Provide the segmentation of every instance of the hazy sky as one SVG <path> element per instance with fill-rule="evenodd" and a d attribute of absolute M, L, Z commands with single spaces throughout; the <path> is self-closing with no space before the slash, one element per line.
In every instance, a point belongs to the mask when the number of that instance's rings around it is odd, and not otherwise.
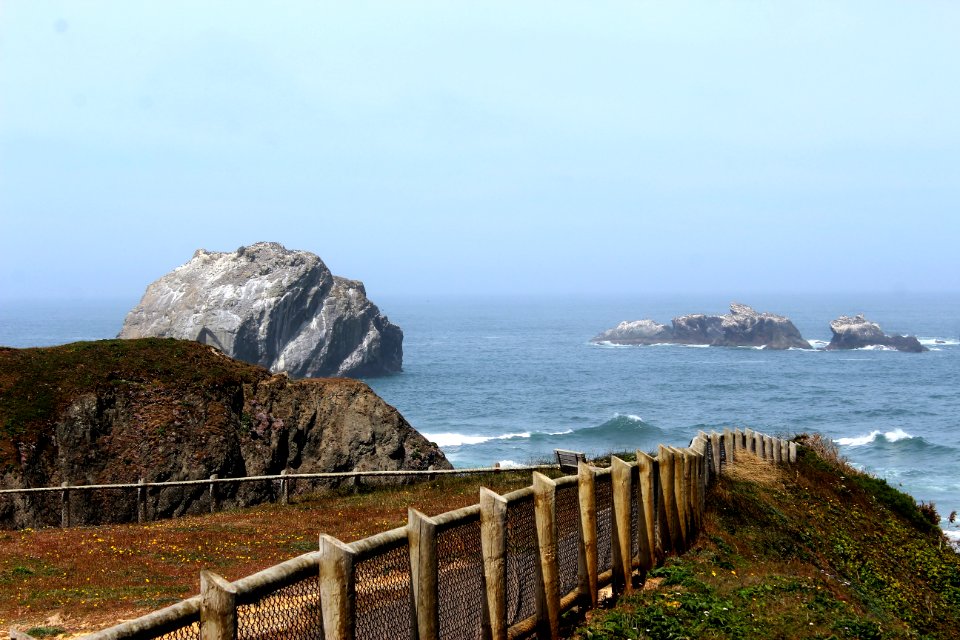
<path fill-rule="evenodd" d="M 0 297 L 138 297 L 149 283 L 190 258 L 197 247 L 223 251 L 264 239 L 315 252 L 338 274 L 364 280 L 373 299 L 377 294 L 758 291 L 960 291 L 960 3 L 954 2 L 444 2 L 196 2 L 0 0 Z"/>

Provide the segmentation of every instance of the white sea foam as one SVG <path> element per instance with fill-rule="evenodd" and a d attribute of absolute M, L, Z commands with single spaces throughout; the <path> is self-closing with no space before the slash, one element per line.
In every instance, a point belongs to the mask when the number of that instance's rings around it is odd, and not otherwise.
<path fill-rule="evenodd" d="M 827 347 L 830 341 L 816 339 L 807 340 L 814 349 L 823 349 Z"/>
<path fill-rule="evenodd" d="M 555 436 L 566 435 L 572 433 L 573 433 L 574 429 L 566 429 L 568 430 L 557 432 L 548 432 L 547 435 L 551 436 Z"/>
<path fill-rule="evenodd" d="M 424 433 L 423 435 L 428 441 L 436 443 L 441 448 L 481 444 L 493 440 L 498 440 L 516 438 L 528 438 L 532 435 L 528 432 L 521 433 L 511 433 L 498 436 L 476 436 L 454 433 L 438 433 L 434 434 Z"/>
<path fill-rule="evenodd" d="M 502 460 L 497 463 L 501 469 L 511 468 L 515 468 L 523 466 L 516 462 L 511 460 Z"/>
<path fill-rule="evenodd" d="M 641 416 L 634 414 L 628 414 L 614 413 L 614 419 L 621 417 L 626 418 L 632 421 L 637 422 L 643 422 L 643 418 Z"/>
<path fill-rule="evenodd" d="M 898 428 L 892 431 L 882 432 L 876 429 L 867 435 L 854 437 L 836 439 L 834 441 L 837 445 L 854 447 L 866 445 L 876 441 L 877 437 L 882 437 L 889 442 L 895 442 L 904 439 L 910 439 L 914 437 L 902 429 Z"/>
<path fill-rule="evenodd" d="M 868 345 L 853 350 L 860 351 L 896 351 L 895 347 L 884 345 Z"/>
<path fill-rule="evenodd" d="M 960 346 L 960 340 L 936 337 L 918 337 L 918 341 L 925 346 Z"/>
<path fill-rule="evenodd" d="M 952 546 L 960 553 L 960 530 L 944 530 L 943 532 L 949 541 Z"/>
<path fill-rule="evenodd" d="M 598 342 L 588 342 L 589 345 L 601 348 L 618 349 L 625 349 L 632 348 L 638 345 L 630 345 L 616 344 L 612 342 L 608 341 L 600 341 Z"/>

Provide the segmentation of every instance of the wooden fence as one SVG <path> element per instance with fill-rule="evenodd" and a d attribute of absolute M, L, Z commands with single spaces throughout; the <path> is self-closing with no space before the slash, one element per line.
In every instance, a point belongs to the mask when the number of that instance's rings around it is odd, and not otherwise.
<path fill-rule="evenodd" d="M 730 462 L 747 451 L 778 465 L 796 461 L 797 444 L 755 432 L 738 430 L 707 434 L 700 432 L 685 449 L 660 445 L 656 457 L 637 450 L 637 462 L 627 463 L 614 456 L 606 469 L 580 463 L 578 474 L 554 479 L 534 471 L 532 486 L 503 495 L 481 488 L 479 504 L 431 517 L 410 508 L 407 525 L 348 544 L 321 534 L 318 549 L 232 583 L 208 571 L 201 572 L 201 594 L 171 606 L 85 637 L 89 640 L 151 639 L 178 640 L 260 640 L 286 638 L 327 640 L 380 639 L 436 640 L 440 638 L 502 640 L 526 637 L 558 638 L 561 613 L 575 606 L 596 607 L 600 589 L 610 586 L 615 594 L 627 593 L 670 553 L 683 553 L 694 540 L 702 524 L 707 486 Z"/>
<path fill-rule="evenodd" d="M 345 482 L 358 489 L 366 478 L 377 479 L 380 483 L 413 478 L 432 478 L 444 475 L 462 476 L 495 473 L 515 473 L 556 469 L 557 465 L 543 465 L 431 470 L 389 470 L 307 473 L 290 473 L 284 470 L 281 474 L 222 478 L 215 474 L 206 479 L 148 482 L 141 478 L 135 483 L 73 485 L 65 481 L 58 487 L 37 487 L 0 489 L 0 499 L 9 498 L 29 499 L 33 496 L 59 494 L 59 525 L 64 528 L 89 523 L 79 522 L 76 513 L 80 510 L 72 496 L 77 494 L 117 492 L 135 494 L 135 520 L 140 523 L 150 521 L 155 515 L 150 508 L 150 494 L 169 488 L 196 488 L 205 492 L 210 514 L 220 510 L 224 496 L 223 486 L 235 486 L 247 483 L 269 483 L 276 486 L 268 492 L 268 496 L 283 504 L 289 503 L 297 482 L 306 483 L 320 481 L 341 484 Z M 133 521 L 134 515 L 131 510 L 129 517 L 121 521 Z"/>

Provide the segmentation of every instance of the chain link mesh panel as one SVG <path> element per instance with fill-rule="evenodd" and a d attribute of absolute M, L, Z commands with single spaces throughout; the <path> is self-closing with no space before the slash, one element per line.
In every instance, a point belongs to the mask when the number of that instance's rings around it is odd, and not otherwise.
<path fill-rule="evenodd" d="M 194 622 L 185 626 L 157 637 L 157 640 L 200 640 L 200 627 L 199 622 Z"/>
<path fill-rule="evenodd" d="M 578 563 L 580 531 L 579 493 L 577 483 L 558 488 L 556 492 L 556 518 L 558 541 L 557 559 L 559 566 L 559 580 L 561 597 L 576 589 L 579 581 Z"/>
<path fill-rule="evenodd" d="M 639 474 L 639 467 L 635 466 L 631 469 L 631 492 L 630 499 L 631 521 L 631 563 L 633 563 L 633 559 L 637 558 L 640 552 L 640 509 L 642 508 L 638 502 Z"/>
<path fill-rule="evenodd" d="M 439 636 L 444 639 L 469 640 L 481 638 L 482 605 L 484 596 L 483 575 L 483 564 L 479 518 L 474 518 L 438 532 L 437 537 Z"/>
<path fill-rule="evenodd" d="M 652 474 L 653 488 L 653 503 L 654 525 L 654 543 L 656 549 L 663 549 L 665 545 L 662 534 L 662 528 L 664 525 L 662 521 L 663 514 L 661 512 L 663 499 L 662 492 L 662 487 L 659 470 L 659 461 L 655 460 L 653 464 Z"/>
<path fill-rule="evenodd" d="M 324 640 L 319 590 L 319 575 L 313 575 L 307 578 L 272 592 L 252 603 L 242 604 L 237 607 L 238 640 L 268 640 L 292 638 L 303 640 Z"/>
<path fill-rule="evenodd" d="M 533 496 L 529 496 L 512 502 L 508 505 L 506 529 L 506 573 L 507 625 L 511 626 L 535 614 L 536 610 L 536 575 L 539 556 L 534 510 Z"/>
<path fill-rule="evenodd" d="M 598 573 L 602 573 L 612 568 L 612 491 L 611 476 L 607 474 L 596 478 L 595 488 L 596 492 L 597 536 L 598 560 Z"/>
<path fill-rule="evenodd" d="M 409 554 L 409 546 L 405 542 L 395 548 L 363 560 L 355 564 L 356 594 L 355 606 L 356 624 L 356 636 L 358 640 L 405 639 L 410 638 L 412 633 L 411 612 L 411 580 Z"/>

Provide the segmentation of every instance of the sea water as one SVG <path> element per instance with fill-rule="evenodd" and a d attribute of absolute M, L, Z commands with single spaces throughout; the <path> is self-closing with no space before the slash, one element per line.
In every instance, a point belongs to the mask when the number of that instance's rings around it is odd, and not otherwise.
<path fill-rule="evenodd" d="M 413 426 L 439 445 L 456 467 L 522 464 L 550 460 L 555 447 L 594 454 L 652 448 L 659 444 L 686 445 L 696 432 L 743 426 L 781 437 L 803 432 L 819 432 L 834 440 L 852 464 L 868 470 L 923 501 L 936 503 L 948 534 L 960 539 L 960 527 L 945 522 L 949 513 L 960 508 L 960 295 L 881 295 L 771 295 L 736 298 L 759 310 L 787 315 L 815 346 L 824 347 L 830 338 L 829 322 L 841 314 L 863 313 L 889 333 L 916 334 L 931 351 L 919 354 L 872 349 L 849 351 L 753 349 L 665 345 L 627 347 L 591 344 L 590 338 L 624 320 L 651 318 L 665 323 L 683 313 L 724 313 L 734 296 L 535 297 L 373 296 L 383 312 L 404 330 L 404 371 L 398 374 L 365 380 L 388 402 L 398 408 Z M 0 344 L 19 347 L 58 344 L 75 340 L 114 337 L 135 300 L 98 302 L 0 303 Z"/>

